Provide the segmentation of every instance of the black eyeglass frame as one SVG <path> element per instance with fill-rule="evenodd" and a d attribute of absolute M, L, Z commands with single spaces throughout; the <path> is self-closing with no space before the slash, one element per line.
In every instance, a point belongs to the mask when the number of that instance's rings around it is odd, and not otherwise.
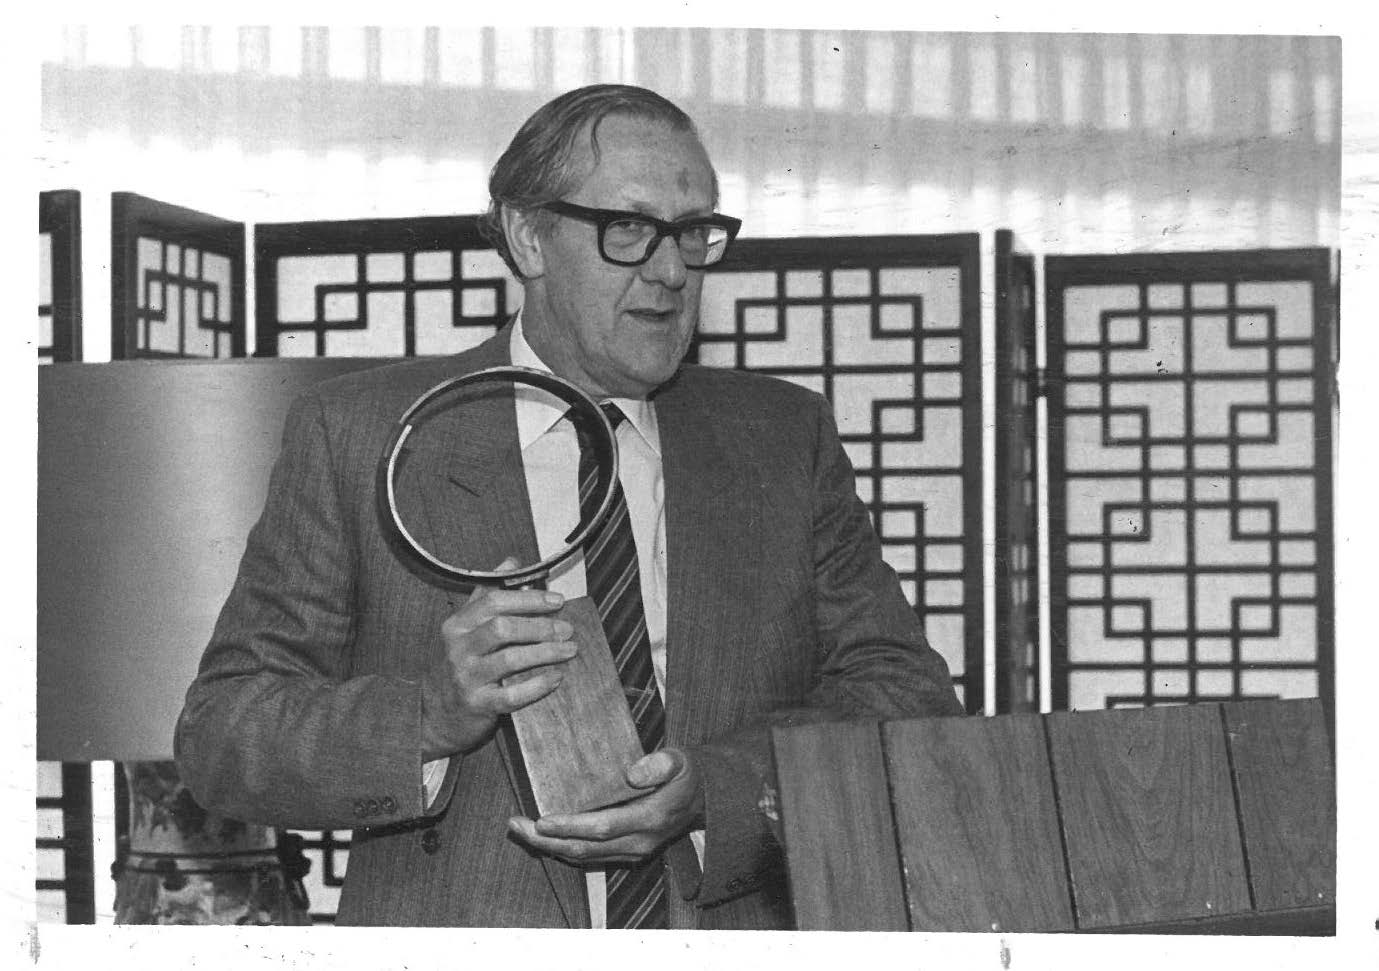
<path fill-rule="evenodd" d="M 642 265 L 651 259 L 663 238 L 672 237 L 679 248 L 681 235 L 686 231 L 699 226 L 712 226 L 726 231 L 727 238 L 723 245 L 723 253 L 715 262 L 692 265 L 686 260 L 686 269 L 702 269 L 722 261 L 742 225 L 741 220 L 717 213 L 707 216 L 699 216 L 668 222 L 642 212 L 587 207 L 562 200 L 554 200 L 535 207 L 596 225 L 599 254 L 607 262 L 620 266 L 633 267 Z M 604 242 L 605 231 L 612 223 L 630 219 L 649 224 L 655 229 L 656 234 L 649 242 L 644 256 L 640 260 L 630 261 L 613 258 L 607 253 Z"/>

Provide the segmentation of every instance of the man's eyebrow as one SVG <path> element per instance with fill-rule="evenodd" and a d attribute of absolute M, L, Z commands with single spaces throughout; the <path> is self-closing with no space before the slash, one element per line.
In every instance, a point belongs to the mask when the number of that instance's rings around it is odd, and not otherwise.
<path fill-rule="evenodd" d="M 675 222 L 685 219 L 710 216 L 714 213 L 712 207 L 699 207 L 695 206 L 681 212 L 664 221 Z M 661 217 L 654 211 L 654 207 L 649 204 L 641 202 L 630 202 L 626 211 L 630 211 L 660 219 Z"/>

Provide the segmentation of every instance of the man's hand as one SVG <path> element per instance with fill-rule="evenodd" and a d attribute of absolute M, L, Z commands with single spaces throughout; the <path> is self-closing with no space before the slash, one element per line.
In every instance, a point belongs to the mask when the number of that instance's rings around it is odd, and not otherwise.
<path fill-rule="evenodd" d="M 499 716 L 531 704 L 553 691 L 564 677 L 560 667 L 577 652 L 570 623 L 545 616 L 559 610 L 565 600 L 560 594 L 541 590 L 506 590 L 481 588 L 441 625 L 446 654 L 423 683 L 421 731 L 423 760 L 430 761 L 473 749 L 490 735 Z M 523 681 L 504 686 L 502 680 L 512 675 L 544 666 Z"/>
<path fill-rule="evenodd" d="M 703 794 L 700 776 L 688 753 L 676 748 L 664 748 L 645 756 L 630 766 L 625 777 L 632 787 L 647 790 L 647 794 L 613 807 L 582 813 L 548 815 L 534 821 L 517 816 L 509 820 L 509 833 L 533 849 L 577 865 L 640 862 L 669 841 L 703 825 Z"/>

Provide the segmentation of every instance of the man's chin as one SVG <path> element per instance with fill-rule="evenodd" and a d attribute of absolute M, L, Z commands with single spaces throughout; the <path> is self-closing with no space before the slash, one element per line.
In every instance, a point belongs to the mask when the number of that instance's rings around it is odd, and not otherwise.
<path fill-rule="evenodd" d="M 672 363 L 668 362 L 630 369 L 609 384 L 615 397 L 635 398 L 647 398 L 658 388 L 672 379 L 678 371 L 681 363 L 678 359 Z"/>

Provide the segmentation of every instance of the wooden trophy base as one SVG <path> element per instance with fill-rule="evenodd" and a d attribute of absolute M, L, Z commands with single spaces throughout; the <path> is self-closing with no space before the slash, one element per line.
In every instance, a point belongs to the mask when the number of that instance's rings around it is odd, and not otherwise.
<path fill-rule="evenodd" d="M 625 782 L 626 769 L 644 754 L 596 607 L 589 597 L 568 600 L 555 616 L 572 624 L 579 652 L 563 665 L 564 680 L 551 694 L 510 714 L 539 814 L 584 811 L 623 802 L 642 793 Z M 507 683 L 531 677 L 532 672 L 524 672 Z"/>

